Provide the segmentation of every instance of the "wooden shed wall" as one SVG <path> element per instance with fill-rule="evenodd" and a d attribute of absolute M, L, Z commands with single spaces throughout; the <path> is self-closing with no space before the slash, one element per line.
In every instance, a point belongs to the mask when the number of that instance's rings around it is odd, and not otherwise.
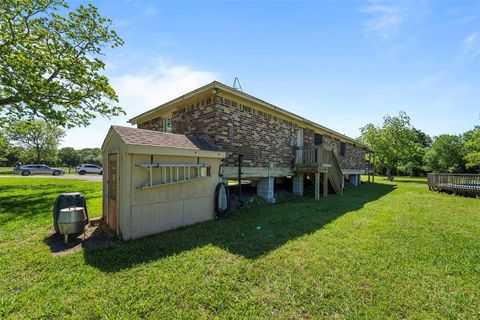
<path fill-rule="evenodd" d="M 218 175 L 221 158 L 200 158 L 199 162 L 211 164 L 211 176 L 203 179 L 166 185 L 144 189 L 138 189 L 148 178 L 148 174 L 145 169 L 134 166 L 138 164 L 150 162 L 150 155 L 131 154 L 130 178 L 131 182 L 127 197 L 131 197 L 130 208 L 130 223 L 128 237 L 124 229 L 122 233 L 125 239 L 133 239 L 212 219 L 214 218 L 214 194 L 216 185 L 221 181 Z M 153 162 L 171 162 L 194 163 L 198 160 L 195 157 L 154 156 Z M 154 181 L 159 179 L 159 169 L 154 169 Z"/>
<path fill-rule="evenodd" d="M 215 153 L 211 154 L 217 158 L 205 157 L 197 158 L 197 154 L 205 154 L 205 152 L 191 150 L 179 149 L 178 152 L 183 154 L 191 152 L 193 156 L 177 156 L 153 155 L 153 162 L 197 163 L 197 159 L 201 162 L 210 164 L 211 176 L 203 179 L 166 185 L 145 189 L 138 189 L 137 187 L 144 184 L 148 177 L 147 170 L 134 165 L 151 162 L 150 154 L 129 153 L 129 148 L 115 132 L 110 131 L 102 147 L 104 172 L 103 179 L 103 219 L 107 222 L 108 206 L 107 190 L 108 170 L 108 154 L 118 154 L 117 214 L 118 226 L 116 232 L 119 237 L 125 240 L 133 239 L 211 219 L 214 217 L 214 194 L 215 188 L 220 179 L 218 175 L 221 158 Z M 160 153 L 164 150 L 172 154 L 172 148 L 168 150 L 160 147 L 145 147 L 145 152 Z M 154 179 L 158 180 L 159 169 L 154 169 Z"/>

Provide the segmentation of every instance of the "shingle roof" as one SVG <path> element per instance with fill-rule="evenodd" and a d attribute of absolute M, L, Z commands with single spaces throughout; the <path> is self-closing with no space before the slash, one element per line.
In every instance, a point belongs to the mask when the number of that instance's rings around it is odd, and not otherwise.
<path fill-rule="evenodd" d="M 191 137 L 181 134 L 175 134 L 143 129 L 113 125 L 112 128 L 121 138 L 126 144 L 135 145 L 149 146 L 168 147 L 195 150 L 203 150 L 218 151 L 219 149 L 217 146 L 213 145 L 202 139 L 197 137 Z"/>
<path fill-rule="evenodd" d="M 196 95 L 200 95 L 206 92 L 211 92 L 212 89 L 216 89 L 247 100 L 263 106 L 272 111 L 278 112 L 286 116 L 317 128 L 322 132 L 324 132 L 343 141 L 350 142 L 348 143 L 359 145 L 367 149 L 370 149 L 367 145 L 352 138 L 307 119 L 297 115 L 291 112 L 276 106 L 260 99 L 224 84 L 217 81 L 214 81 L 210 83 L 185 94 L 179 97 L 154 108 L 132 118 L 127 122 L 134 124 L 138 124 L 141 119 L 148 120 L 154 114 L 167 107 L 181 103 L 182 103 L 187 99 Z"/>

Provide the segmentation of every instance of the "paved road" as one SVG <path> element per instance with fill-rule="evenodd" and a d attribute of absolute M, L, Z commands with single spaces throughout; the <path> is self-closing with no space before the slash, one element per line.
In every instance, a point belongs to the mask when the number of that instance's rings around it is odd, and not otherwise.
<path fill-rule="evenodd" d="M 25 176 L 9 174 L 10 175 L 0 175 L 0 179 L 3 178 L 19 178 L 23 179 L 36 178 L 44 178 L 65 179 L 73 179 L 87 181 L 97 182 L 101 182 L 102 180 L 102 176 L 100 175 L 95 174 L 79 175 L 75 174 L 69 175 L 62 175 L 58 176 L 48 175 L 35 175 Z"/>

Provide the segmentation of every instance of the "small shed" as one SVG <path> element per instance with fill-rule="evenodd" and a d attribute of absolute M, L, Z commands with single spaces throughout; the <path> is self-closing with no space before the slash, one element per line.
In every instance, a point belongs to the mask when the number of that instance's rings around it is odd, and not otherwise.
<path fill-rule="evenodd" d="M 196 223 L 214 218 L 214 197 L 216 185 L 221 181 L 219 174 L 221 161 L 225 158 L 225 153 L 220 151 L 214 146 L 201 139 L 183 135 L 119 126 L 111 126 L 102 146 L 103 162 L 103 220 L 121 239 L 129 240 Z"/>

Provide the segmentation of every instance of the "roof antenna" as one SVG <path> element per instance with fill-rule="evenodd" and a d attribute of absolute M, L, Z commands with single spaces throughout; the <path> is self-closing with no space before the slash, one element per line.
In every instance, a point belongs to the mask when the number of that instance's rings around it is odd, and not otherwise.
<path fill-rule="evenodd" d="M 232 87 L 237 90 L 239 90 L 243 92 L 243 90 L 239 80 L 238 77 L 235 77 L 234 82 Z"/>

